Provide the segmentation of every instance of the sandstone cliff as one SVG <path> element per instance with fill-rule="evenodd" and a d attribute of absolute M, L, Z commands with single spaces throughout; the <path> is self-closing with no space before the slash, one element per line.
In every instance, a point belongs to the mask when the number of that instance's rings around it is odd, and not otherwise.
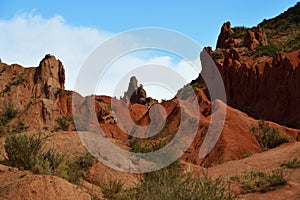
<path fill-rule="evenodd" d="M 60 112 L 57 104 L 59 101 L 58 95 L 64 91 L 65 72 L 61 61 L 50 55 L 46 55 L 45 57 L 40 63 L 38 67 L 23 68 L 22 66 L 16 64 L 8 65 L 4 63 L 0 63 L 0 102 L 2 106 L 0 108 L 2 112 L 7 106 L 13 107 L 18 113 L 17 121 L 21 121 L 26 126 L 37 129 L 44 129 L 53 128 L 55 124 L 55 119 L 59 116 Z"/>

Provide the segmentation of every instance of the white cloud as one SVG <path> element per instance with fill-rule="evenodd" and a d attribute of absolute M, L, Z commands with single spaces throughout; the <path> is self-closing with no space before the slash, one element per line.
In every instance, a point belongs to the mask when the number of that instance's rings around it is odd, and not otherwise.
<path fill-rule="evenodd" d="M 3 62 L 10 63 L 18 63 L 24 66 L 37 66 L 46 53 L 50 53 L 54 55 L 62 61 L 65 67 L 67 76 L 66 85 L 67 88 L 73 88 L 75 78 L 81 65 L 92 50 L 107 38 L 110 34 L 104 31 L 100 31 L 94 28 L 84 27 L 76 27 L 68 25 L 61 16 L 56 16 L 46 19 L 39 15 L 23 14 L 24 15 L 17 16 L 9 20 L 0 20 L 0 56 Z"/>
<path fill-rule="evenodd" d="M 79 27 L 68 25 L 62 16 L 56 16 L 46 19 L 39 15 L 23 14 L 8 20 L 0 20 L 0 56 L 2 61 L 10 64 L 14 63 L 18 63 L 24 66 L 37 66 L 39 62 L 45 54 L 50 53 L 54 55 L 62 61 L 66 70 L 66 89 L 74 89 L 74 85 L 76 78 L 81 66 L 90 53 L 100 44 L 112 34 L 105 31 L 94 28 L 86 27 Z M 186 61 L 182 60 L 174 62 L 170 56 L 158 56 L 152 55 L 152 57 L 146 59 L 133 54 L 122 57 L 112 64 L 99 82 L 99 86 L 95 92 L 102 94 L 113 95 L 114 89 L 119 81 L 129 72 L 133 72 L 141 66 L 148 65 L 161 65 L 166 66 L 180 74 L 188 82 L 194 79 L 198 76 L 198 72 L 189 65 Z M 182 86 L 180 82 L 176 82 L 175 86 L 179 88 L 172 92 L 152 83 L 145 84 L 142 77 L 137 76 L 139 82 L 144 84 L 149 96 L 159 99 L 166 98 L 172 98 L 177 90 Z M 124 90 L 127 89 L 127 84 L 123 84 Z M 196 61 L 191 62 L 196 64 Z M 170 77 L 166 77 L 168 80 Z M 116 96 L 118 97 L 119 93 Z"/>

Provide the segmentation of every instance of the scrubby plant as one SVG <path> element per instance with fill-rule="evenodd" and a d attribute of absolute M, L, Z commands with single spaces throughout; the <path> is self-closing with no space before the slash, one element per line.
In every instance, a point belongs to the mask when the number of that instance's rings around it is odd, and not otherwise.
<path fill-rule="evenodd" d="M 298 158 L 294 158 L 294 159 L 287 161 L 279 165 L 282 167 L 289 168 L 293 169 L 300 168 L 300 160 Z"/>
<path fill-rule="evenodd" d="M 69 129 L 70 121 L 71 121 L 70 117 L 66 116 L 61 116 L 57 118 L 55 119 L 57 120 L 55 120 L 57 124 L 57 126 L 55 128 L 56 131 L 59 130 L 67 131 Z"/>
<path fill-rule="evenodd" d="M 40 133 L 36 135 L 29 136 L 25 135 L 16 135 L 10 136 L 6 138 L 4 147 L 7 155 L 7 157 L 5 160 L 6 164 L 7 163 L 11 166 L 23 168 L 29 170 L 33 168 L 35 160 L 39 156 L 42 151 L 42 147 L 45 141 L 46 141 L 46 137 L 42 137 Z"/>
<path fill-rule="evenodd" d="M 257 46 L 255 49 L 255 51 L 258 55 L 259 56 L 265 55 L 268 56 L 274 56 L 276 52 L 278 52 L 280 50 L 278 46 L 277 48 L 277 46 L 273 44 L 268 44 L 270 45 L 261 46 Z"/>
<path fill-rule="evenodd" d="M 81 179 L 86 177 L 89 168 L 93 163 L 93 157 L 88 153 L 84 154 L 77 158 L 69 158 L 67 159 L 61 154 L 52 148 L 53 149 L 43 150 L 43 145 L 48 137 L 42 137 L 41 134 L 31 136 L 23 135 L 14 135 L 7 137 L 4 145 L 5 149 L 7 155 L 4 163 L 10 166 L 17 167 L 28 170 L 38 174 L 42 174 L 53 175 L 61 177 L 67 180 L 72 183 L 79 184 Z"/>
<path fill-rule="evenodd" d="M 130 147 L 132 152 L 139 153 L 145 153 L 153 151 L 149 146 L 141 144 L 141 141 L 137 139 L 135 139 L 129 142 L 129 147 Z"/>
<path fill-rule="evenodd" d="M 12 104 L 9 104 L 5 105 L 5 106 L 3 110 L 0 114 L 0 126 L 3 125 L 5 125 L 18 114 L 18 110 L 15 109 Z"/>
<path fill-rule="evenodd" d="M 116 199 L 119 194 L 123 191 L 123 186 L 124 184 L 119 180 L 114 180 L 110 178 L 107 182 L 100 184 L 100 187 L 103 194 L 104 198 L 111 199 Z"/>
<path fill-rule="evenodd" d="M 192 84 L 191 85 L 193 89 L 196 88 L 201 88 L 199 89 L 204 88 L 206 87 L 206 85 L 202 83 L 203 84 L 201 84 L 197 82 L 196 82 Z"/>
<path fill-rule="evenodd" d="M 125 190 L 121 191 L 114 195 L 111 199 L 121 199 L 125 200 L 130 199 L 142 199 L 147 200 L 158 199 L 156 200 L 165 199 L 197 199 L 204 200 L 209 199 L 213 200 L 234 199 L 230 191 L 230 186 L 220 178 L 214 180 L 205 173 L 204 173 L 202 177 L 193 177 L 190 175 L 184 175 L 182 172 L 180 163 L 177 161 L 165 168 L 161 169 L 157 171 L 151 172 L 144 174 L 144 179 L 134 188 L 129 190 Z"/>
<path fill-rule="evenodd" d="M 35 159 L 31 170 L 32 171 L 35 173 L 40 174 L 57 175 L 57 171 L 56 171 L 59 166 L 64 160 L 64 156 L 52 148 L 48 150 L 43 153 L 39 154 Z"/>
<path fill-rule="evenodd" d="M 213 52 L 212 55 L 212 59 L 216 60 L 219 59 L 224 59 L 224 53 L 222 52 Z"/>
<path fill-rule="evenodd" d="M 235 39 L 239 38 L 243 38 L 247 32 L 250 28 L 249 28 L 242 26 L 236 26 L 238 27 L 234 27 L 233 30 L 234 31 L 230 36 L 230 38 L 235 38 Z"/>
<path fill-rule="evenodd" d="M 150 152 L 155 151 L 161 148 L 167 144 L 167 140 L 163 140 L 159 142 L 155 142 L 154 144 L 150 144 L 145 142 L 143 142 L 143 140 L 138 139 L 134 139 L 129 142 L 129 147 L 130 147 L 132 152 L 139 153 L 146 153 Z"/>
<path fill-rule="evenodd" d="M 283 170 L 275 170 L 273 171 L 268 173 L 264 172 L 261 172 L 247 171 L 240 174 L 230 178 L 234 181 L 238 181 L 236 182 L 241 185 L 242 189 L 242 193 L 263 192 L 271 191 L 276 189 L 281 186 L 286 184 L 287 182 L 287 178 L 282 171 Z"/>
<path fill-rule="evenodd" d="M 59 165 L 56 170 L 56 175 L 65 179 L 72 183 L 76 184 L 80 184 L 81 179 L 86 177 L 88 174 L 88 168 L 92 166 L 94 157 L 90 154 L 89 153 L 85 153 L 78 158 L 70 158 L 66 160 Z"/>
<path fill-rule="evenodd" d="M 94 157 L 88 152 L 84 154 L 79 157 L 76 161 L 76 163 L 81 169 L 86 170 L 90 167 L 92 166 L 94 159 Z"/>
<path fill-rule="evenodd" d="M 255 136 L 263 150 L 267 150 L 271 148 L 274 148 L 282 144 L 282 143 L 286 143 L 289 142 L 289 139 L 281 134 L 278 128 L 270 128 L 262 119 L 259 123 L 258 127 L 252 127 L 250 130 Z"/>

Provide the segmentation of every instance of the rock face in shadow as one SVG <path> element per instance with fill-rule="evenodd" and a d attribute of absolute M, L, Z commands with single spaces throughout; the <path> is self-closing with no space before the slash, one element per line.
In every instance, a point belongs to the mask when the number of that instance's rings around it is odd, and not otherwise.
<path fill-rule="evenodd" d="M 286 55 L 282 53 L 277 53 L 273 58 L 259 64 L 242 63 L 241 65 L 230 64 L 218 65 L 225 84 L 227 95 L 228 104 L 241 110 L 257 118 L 270 120 L 293 127 L 300 128 L 300 107 L 299 103 L 300 95 L 300 85 L 298 84 L 300 80 L 300 63 L 299 56 L 300 50 Z"/>
<path fill-rule="evenodd" d="M 229 22 L 225 22 L 227 23 L 224 23 L 221 29 L 221 31 L 218 37 L 217 44 L 216 48 L 226 48 L 227 44 L 228 41 L 230 37 L 233 32 L 233 30 L 231 28 L 231 23 Z"/>
<path fill-rule="evenodd" d="M 265 56 L 257 57 L 257 55 L 253 55 L 249 56 L 244 54 L 245 49 L 230 48 L 224 51 L 224 59 L 214 61 L 218 68 L 223 79 L 226 91 L 227 101 L 228 105 L 238 109 L 257 119 L 263 119 L 272 121 L 295 128 L 300 128 L 300 83 L 300 50 L 299 50 L 286 54 L 278 52 L 273 57 Z M 200 75 L 195 81 L 200 83 L 204 83 Z"/>
<path fill-rule="evenodd" d="M 147 94 L 145 89 L 144 89 L 142 84 L 141 83 L 138 87 L 138 82 L 135 76 L 131 76 L 129 84 L 128 89 L 125 93 L 124 91 L 124 95 L 121 99 L 127 103 L 128 104 L 137 104 L 148 105 L 152 105 L 153 103 L 157 102 L 156 100 L 150 97 L 147 97 Z"/>

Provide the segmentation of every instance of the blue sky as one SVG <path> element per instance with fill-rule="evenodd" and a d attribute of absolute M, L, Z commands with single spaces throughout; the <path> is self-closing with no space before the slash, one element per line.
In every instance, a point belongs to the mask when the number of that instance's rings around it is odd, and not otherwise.
<path fill-rule="evenodd" d="M 1 19 L 8 19 L 22 13 L 31 12 L 41 15 L 46 18 L 52 17 L 55 15 L 63 16 L 68 24 L 76 26 L 88 26 L 115 33 L 121 32 L 130 29 L 144 27 L 160 27 L 173 29 L 188 35 L 197 41 L 202 45 L 208 45 L 215 46 L 217 36 L 222 23 L 229 20 L 233 25 L 254 26 L 266 18 L 271 18 L 286 10 L 288 8 L 296 4 L 297 0 L 288 0 L 280 1 L 268 0 L 260 1 L 262 0 L 243 1 L 239 0 L 233 1 L 160 1 L 157 0 L 151 1 L 132 0 L 124 1 L 109 0 L 111 1 L 67 1 L 53 0 L 49 1 L 45 0 L 41 1 L 36 0 L 28 1 L 1 0 L 0 7 Z"/>
<path fill-rule="evenodd" d="M 159 1 L 155 0 L 151 1 L 135 1 L 131 0 L 123 1 L 64 1 L 54 0 L 50 1 L 44 0 L 21 1 L 7 0 L 0 0 L 0 56 L 3 61 L 9 63 L 19 63 L 26 66 L 36 66 L 41 58 L 47 53 L 52 53 L 62 60 L 65 66 L 67 74 L 67 88 L 72 90 L 75 80 L 76 74 L 89 53 L 108 37 L 115 34 L 132 29 L 144 27 L 159 27 L 171 29 L 182 33 L 190 37 L 196 41 L 202 46 L 210 46 L 215 47 L 216 42 L 222 23 L 229 20 L 233 26 L 245 26 L 250 27 L 256 25 L 263 20 L 274 17 L 296 4 L 296 0 L 273 1 L 275 0 L 229 1 Z M 148 63 L 152 60 L 159 60 L 164 64 L 179 65 L 177 60 L 175 64 L 171 57 L 159 55 L 143 61 Z M 134 60 L 138 63 L 142 63 L 142 60 Z M 195 74 L 188 79 L 195 78 Z M 102 93 L 110 93 L 108 91 Z"/>

